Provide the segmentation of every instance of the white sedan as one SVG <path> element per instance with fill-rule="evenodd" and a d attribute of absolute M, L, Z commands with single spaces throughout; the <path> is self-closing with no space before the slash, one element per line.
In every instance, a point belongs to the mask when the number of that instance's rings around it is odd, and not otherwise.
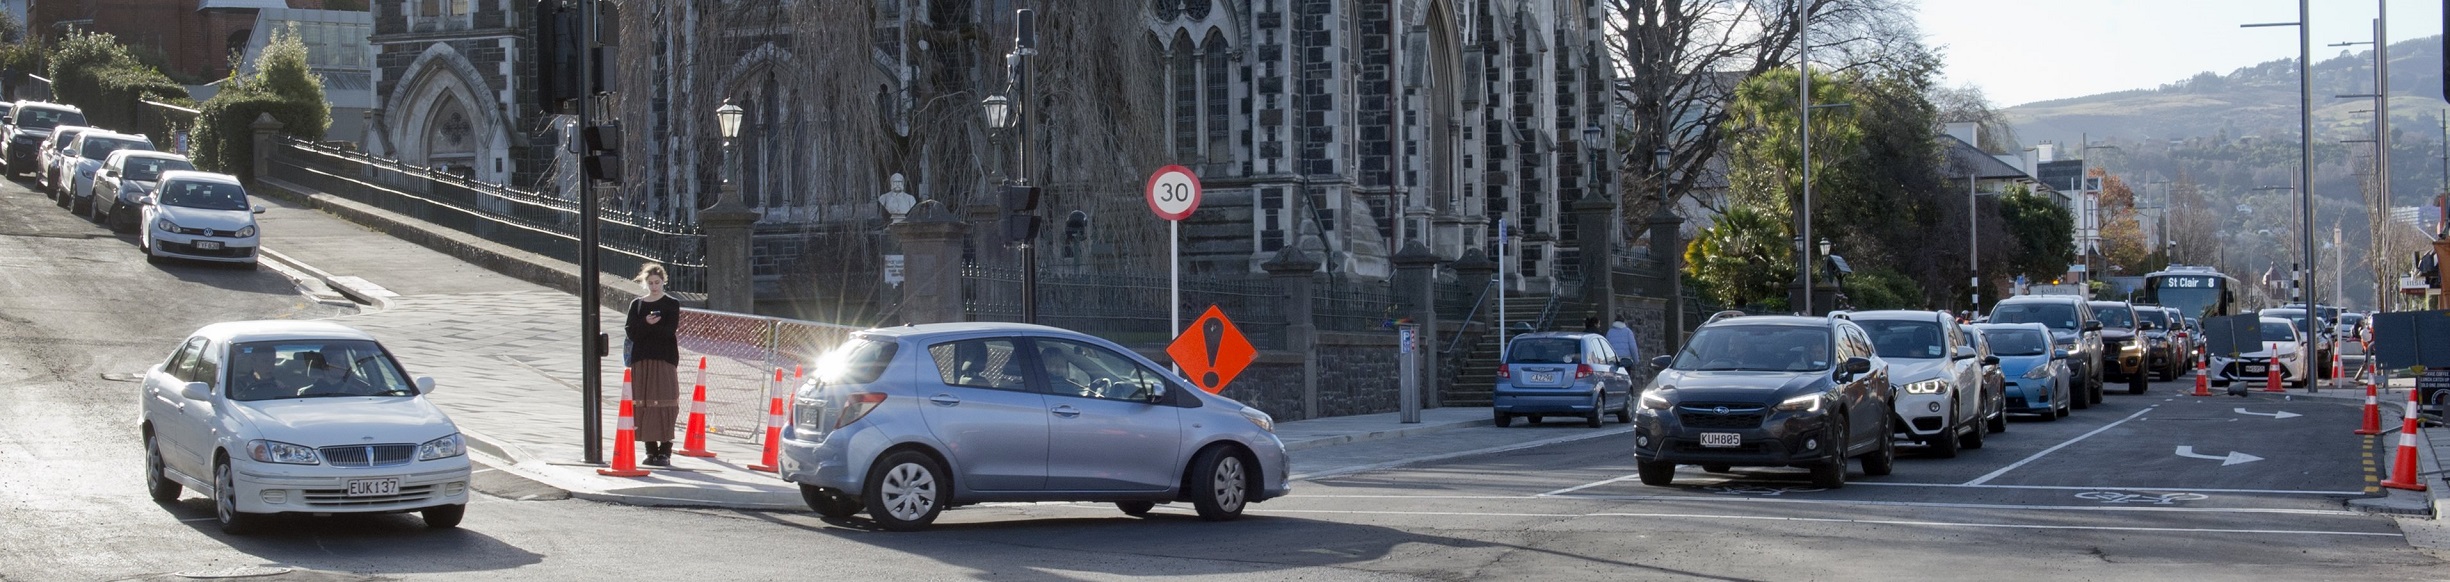
<path fill-rule="evenodd" d="M 232 175 L 193 171 L 169 171 L 161 173 L 154 193 L 141 198 L 141 234 L 138 242 L 148 261 L 157 263 L 171 258 L 256 265 L 261 239 L 255 216 L 266 211 L 262 205 L 250 206 L 245 187 Z"/>
<path fill-rule="evenodd" d="M 258 528 L 269 514 L 396 513 L 418 511 L 430 528 L 456 528 L 464 514 L 471 472 L 462 437 L 451 420 L 423 396 L 435 389 L 432 377 L 407 378 L 397 361 L 369 334 L 335 323 L 311 321 L 256 321 L 212 324 L 196 331 L 159 365 L 149 368 L 143 381 L 140 429 L 145 448 L 145 480 L 153 500 L 174 502 L 185 488 L 210 495 L 222 530 L 240 534 Z"/>
<path fill-rule="evenodd" d="M 2250 383 L 2257 386 L 2267 382 L 2271 366 L 2278 365 L 2284 382 L 2293 387 L 2304 387 L 2309 381 L 2309 374 L 2317 363 L 2307 358 L 2299 349 L 2299 344 L 2304 338 L 2290 319 L 2264 316 L 2258 318 L 2258 335 L 2250 344 L 2248 338 L 2239 338 L 2235 341 L 2241 345 L 2259 347 L 2257 351 L 2234 354 L 2215 353 L 2210 356 L 2209 367 L 2214 375 L 2209 382 L 2216 385 L 2226 385 L 2231 382 Z"/>

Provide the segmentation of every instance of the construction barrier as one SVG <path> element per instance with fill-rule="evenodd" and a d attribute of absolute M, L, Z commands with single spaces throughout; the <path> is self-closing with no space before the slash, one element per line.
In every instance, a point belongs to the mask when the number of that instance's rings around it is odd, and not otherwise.
<path fill-rule="evenodd" d="M 639 477 L 649 475 L 649 471 L 637 469 L 634 449 L 636 448 L 635 436 L 634 397 L 631 371 L 625 368 L 623 376 L 616 435 L 616 444 L 611 467 L 597 470 L 600 475 L 622 477 Z"/>
<path fill-rule="evenodd" d="M 2353 434 L 2364 435 L 2377 435 L 2382 433 L 2380 426 L 2380 415 L 2378 407 L 2378 390 L 2375 384 L 2369 380 L 2364 383 L 2368 393 L 2365 397 L 2362 426 Z"/>
<path fill-rule="evenodd" d="M 2283 380 L 2279 359 L 2275 356 L 2269 360 L 2267 365 L 2268 373 L 2266 379 L 2267 383 L 2264 392 L 2271 393 L 2284 393 Z"/>
<path fill-rule="evenodd" d="M 683 446 L 673 453 L 689 457 L 710 458 L 717 457 L 716 453 L 707 450 L 705 437 L 707 428 L 707 388 L 706 384 L 707 366 L 707 358 L 700 357 L 697 368 L 697 374 Z"/>
<path fill-rule="evenodd" d="M 779 472 L 779 441 L 785 417 L 785 402 L 781 387 L 783 383 L 783 368 L 774 368 L 773 382 L 766 387 L 770 398 L 769 413 L 767 421 L 761 462 L 750 466 L 750 470 L 766 472 Z"/>
<path fill-rule="evenodd" d="M 2392 466 L 2392 478 L 2379 484 L 2384 487 L 2415 491 L 2424 491 L 2428 488 L 2418 481 L 2418 471 L 2419 453 L 2417 447 L 2417 435 L 2420 430 L 2418 412 L 2421 401 L 2421 391 L 2411 389 L 2408 404 L 2405 409 L 2400 441 Z"/>
<path fill-rule="evenodd" d="M 2194 372 L 2195 380 L 2195 386 L 2192 396 L 2205 397 L 2212 396 L 2209 390 L 2209 381 L 2207 371 L 2207 366 L 2203 358 L 2194 358 L 2196 364 Z"/>

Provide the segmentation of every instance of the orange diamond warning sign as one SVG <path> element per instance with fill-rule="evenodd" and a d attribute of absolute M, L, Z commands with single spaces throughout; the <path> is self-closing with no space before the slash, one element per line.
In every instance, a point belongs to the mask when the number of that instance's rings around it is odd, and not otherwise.
<path fill-rule="evenodd" d="M 1221 310 L 1212 305 L 1173 341 L 1166 350 L 1188 379 L 1209 393 L 1219 393 L 1257 357 L 1256 349 Z"/>

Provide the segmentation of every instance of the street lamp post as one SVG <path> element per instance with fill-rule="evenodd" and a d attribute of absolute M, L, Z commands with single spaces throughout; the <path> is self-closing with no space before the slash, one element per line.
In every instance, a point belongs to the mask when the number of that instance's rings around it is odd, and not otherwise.
<path fill-rule="evenodd" d="M 745 110 L 727 98 L 715 111 L 718 123 L 719 133 L 723 140 L 724 167 L 722 186 L 719 192 L 716 207 L 726 207 L 738 203 L 737 199 L 739 166 L 734 143 L 739 133 L 741 120 Z"/>
<path fill-rule="evenodd" d="M 2299 0 L 2299 18 L 2296 22 L 2245 24 L 2243 28 L 2294 26 L 2299 30 L 2300 50 L 2299 64 L 2300 104 L 2301 175 L 2300 179 L 2302 259 L 2298 279 L 2303 290 L 2303 302 L 2309 313 L 2314 312 L 2318 299 L 2311 284 L 2315 276 L 2313 221 L 2313 185 L 2311 178 L 2313 155 L 2311 150 L 2312 110 L 2310 60 L 2310 0 Z M 2314 354 L 2312 334 L 2307 334 L 2298 348 L 2302 354 Z M 2376 92 L 2384 92 L 2385 87 L 2378 87 Z"/>

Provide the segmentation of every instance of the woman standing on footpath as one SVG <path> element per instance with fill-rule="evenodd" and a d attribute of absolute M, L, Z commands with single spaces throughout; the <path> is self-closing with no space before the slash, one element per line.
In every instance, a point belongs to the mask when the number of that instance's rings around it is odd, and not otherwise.
<path fill-rule="evenodd" d="M 661 264 L 647 263 L 635 278 L 648 289 L 647 295 L 633 300 L 628 309 L 624 331 L 631 344 L 629 356 L 633 379 L 636 439 L 646 445 L 647 455 L 642 464 L 653 466 L 669 466 L 674 429 L 678 414 L 677 368 L 678 360 L 677 334 L 681 306 L 679 301 L 665 294 L 666 270 Z"/>

